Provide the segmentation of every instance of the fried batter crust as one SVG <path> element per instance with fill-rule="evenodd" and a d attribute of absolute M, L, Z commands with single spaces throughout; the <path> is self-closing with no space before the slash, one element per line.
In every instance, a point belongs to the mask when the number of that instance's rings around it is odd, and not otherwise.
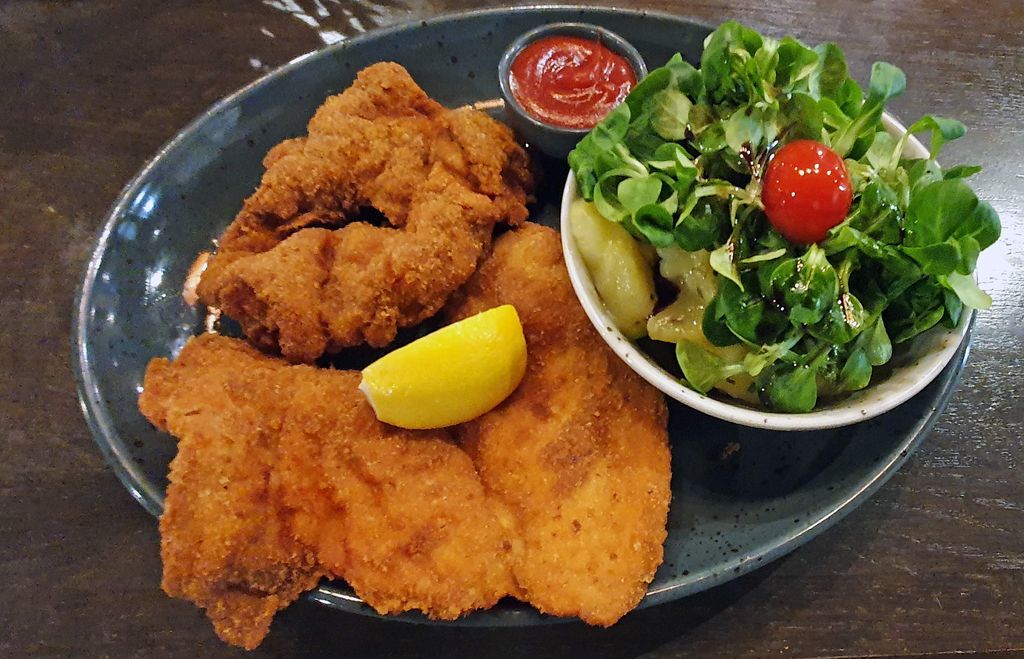
<path fill-rule="evenodd" d="M 447 311 L 447 318 L 454 321 L 506 303 L 515 305 L 523 325 L 529 355 L 527 372 L 518 389 L 495 410 L 456 429 L 456 434 L 474 462 L 489 493 L 510 508 L 518 523 L 512 570 L 525 599 L 544 612 L 563 616 L 576 615 L 588 623 L 608 626 L 639 603 L 663 558 L 671 479 L 666 407 L 663 397 L 616 356 L 596 333 L 574 294 L 564 264 L 557 232 L 530 223 L 497 239 L 493 252 Z"/>
<path fill-rule="evenodd" d="M 160 525 L 164 591 L 204 607 L 221 639 L 251 649 L 265 637 L 274 613 L 314 586 L 322 575 L 344 578 L 365 601 L 383 614 L 418 609 L 435 618 L 451 619 L 469 610 L 488 607 L 515 588 L 508 562 L 510 517 L 498 502 L 488 500 L 472 463 L 444 431 L 407 431 L 380 423 L 358 389 L 359 373 L 290 366 L 237 340 L 206 334 L 190 340 L 174 363 L 155 358 L 148 368 L 139 407 L 154 424 L 180 438 Z"/>
<path fill-rule="evenodd" d="M 472 109 L 448 110 L 427 96 L 400 65 L 382 62 L 360 72 L 350 89 L 327 99 L 309 123 L 307 136 L 282 142 L 268 153 L 261 183 L 223 235 L 197 290 L 200 299 L 238 321 L 249 339 L 263 350 L 280 353 L 292 362 L 311 362 L 321 355 L 359 344 L 386 346 L 400 328 L 414 325 L 437 312 L 456 288 L 465 282 L 490 244 L 492 226 L 501 221 L 515 226 L 527 218 L 526 203 L 534 183 L 528 158 L 507 127 Z M 370 211 L 383 217 L 384 227 L 361 221 Z"/>
<path fill-rule="evenodd" d="M 169 483 L 160 525 L 164 591 L 171 596 L 190 600 L 206 610 L 218 635 L 227 642 L 252 650 L 262 641 L 276 612 L 316 585 L 323 572 L 311 548 L 294 537 L 291 514 L 272 501 L 269 490 L 270 473 L 277 460 L 277 437 L 288 399 L 270 393 L 290 390 L 294 376 L 244 343 L 209 335 L 191 340 L 174 363 L 155 358 L 148 367 L 138 406 L 153 424 L 179 438 L 177 454 L 170 466 Z"/>

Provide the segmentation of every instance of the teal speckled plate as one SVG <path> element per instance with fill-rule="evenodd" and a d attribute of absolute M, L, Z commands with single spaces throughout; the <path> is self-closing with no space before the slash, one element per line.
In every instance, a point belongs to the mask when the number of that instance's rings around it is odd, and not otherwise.
<path fill-rule="evenodd" d="M 363 66 L 384 59 L 401 62 L 430 94 L 451 107 L 499 97 L 496 67 L 503 50 L 520 33 L 550 21 L 584 21 L 606 26 L 631 41 L 654 67 L 677 51 L 695 63 L 708 27 L 676 17 L 637 11 L 552 7 L 482 10 L 380 30 L 305 56 L 269 74 L 215 105 L 164 146 L 127 186 L 104 221 L 77 297 L 73 336 L 79 392 L 84 412 L 101 450 L 131 494 L 155 516 L 161 513 L 168 464 L 175 451 L 174 439 L 155 430 L 137 411 L 136 401 L 149 358 L 174 355 L 188 338 L 202 329 L 202 317 L 181 300 L 182 282 L 197 253 L 210 247 L 260 179 L 262 155 L 278 141 L 304 132 L 306 122 L 326 96 L 344 89 Z M 673 498 L 664 560 L 641 606 L 657 604 L 718 585 L 792 551 L 851 512 L 887 480 L 925 436 L 952 393 L 967 356 L 969 341 L 965 341 L 955 359 L 929 387 L 897 409 L 873 420 L 835 431 L 792 433 L 764 431 L 733 425 L 672 404 L 670 422 L 673 451 Z M 491 610 L 472 614 L 453 624 L 526 625 L 551 620 L 525 605 L 507 600 Z M 564 163 L 548 162 L 533 219 L 557 227 L 559 193 L 566 174 Z M 329 606 L 374 615 L 343 582 L 325 582 L 308 596 Z M 423 616 L 407 614 L 400 619 L 426 621 Z"/>

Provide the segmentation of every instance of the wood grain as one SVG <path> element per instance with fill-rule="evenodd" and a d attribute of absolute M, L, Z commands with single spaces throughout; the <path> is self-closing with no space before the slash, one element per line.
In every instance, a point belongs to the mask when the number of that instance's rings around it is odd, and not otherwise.
<path fill-rule="evenodd" d="M 875 58 L 904 67 L 911 84 L 893 108 L 905 118 L 928 112 L 962 118 L 971 132 L 945 151 L 946 162 L 978 162 L 986 167 L 973 184 L 1003 217 L 1004 239 L 982 263 L 982 282 L 995 296 L 995 306 L 978 320 L 971 360 L 958 393 L 923 447 L 888 485 L 838 527 L 774 565 L 708 593 L 632 614 L 611 630 L 591 629 L 572 623 L 533 629 L 454 629 L 387 623 L 300 603 L 282 615 L 256 656 L 349 655 L 538 655 L 837 656 L 1024 651 L 1024 407 L 1018 394 L 1024 362 L 1024 124 L 1024 4 L 1018 2 L 780 0 L 774 1 L 649 2 L 647 8 L 693 16 L 710 23 L 736 17 L 772 34 L 792 33 L 809 42 L 837 40 L 847 52 L 854 74 L 863 79 Z M 73 292 L 98 222 L 120 188 L 157 148 L 207 105 L 271 68 L 324 43 L 323 31 L 349 37 L 378 25 L 472 7 L 474 3 L 451 0 L 374 5 L 361 0 L 321 1 L 329 16 L 318 16 L 315 1 L 296 0 L 321 25 L 318 31 L 269 0 L 140 3 L 96 1 L 64 3 L 17 0 L 0 5 L 0 366 L 0 644 L 0 656 L 237 656 L 216 640 L 200 611 L 160 594 L 156 524 L 127 495 L 97 452 L 76 403 L 67 340 Z"/>

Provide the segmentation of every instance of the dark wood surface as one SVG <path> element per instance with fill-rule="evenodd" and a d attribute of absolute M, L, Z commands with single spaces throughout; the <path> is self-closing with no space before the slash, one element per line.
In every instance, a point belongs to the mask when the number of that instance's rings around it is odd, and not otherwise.
<path fill-rule="evenodd" d="M 632 614 L 612 629 L 590 629 L 574 623 L 524 630 L 451 629 L 379 621 L 300 603 L 281 614 L 257 656 L 409 654 L 553 655 L 557 654 L 734 656 L 931 654 L 961 651 L 1024 652 L 1024 412 L 1019 392 L 1024 359 L 1024 4 L 1017 0 L 982 3 L 943 1 L 742 0 L 645 5 L 710 21 L 738 18 L 776 35 L 792 33 L 810 42 L 835 40 L 846 49 L 854 74 L 863 80 L 873 59 L 886 59 L 906 69 L 910 85 L 893 109 L 906 118 L 929 112 L 962 118 L 971 132 L 944 152 L 947 162 L 980 162 L 986 168 L 973 185 L 1001 214 L 1005 236 L 983 263 L 982 283 L 995 297 L 995 307 L 978 319 L 971 358 L 958 393 L 922 448 L 878 494 L 833 530 L 774 565 L 713 591 Z M 145 3 L 107 1 L 51 2 L 9 0 L 0 5 L 0 625 L 0 656 L 226 656 L 242 654 L 217 641 L 201 612 L 160 593 L 157 524 L 130 498 L 100 456 L 78 409 L 70 365 L 69 330 L 72 297 L 95 229 L 119 189 L 157 148 L 207 105 L 266 71 L 324 43 L 321 33 L 286 10 L 296 5 L 323 26 L 347 38 L 377 26 L 474 6 L 458 0 L 373 5 L 359 0 L 239 0 Z"/>

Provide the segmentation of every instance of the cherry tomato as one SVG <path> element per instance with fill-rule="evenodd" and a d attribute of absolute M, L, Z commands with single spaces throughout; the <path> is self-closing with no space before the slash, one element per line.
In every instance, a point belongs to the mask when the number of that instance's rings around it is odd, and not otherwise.
<path fill-rule="evenodd" d="M 852 184 L 843 159 L 828 147 L 813 140 L 798 140 L 786 144 L 777 151 L 767 167 L 762 188 L 762 201 L 769 220 L 773 227 L 789 240 L 798 243 L 815 243 L 824 239 L 829 229 L 844 221 L 852 201 Z"/>

